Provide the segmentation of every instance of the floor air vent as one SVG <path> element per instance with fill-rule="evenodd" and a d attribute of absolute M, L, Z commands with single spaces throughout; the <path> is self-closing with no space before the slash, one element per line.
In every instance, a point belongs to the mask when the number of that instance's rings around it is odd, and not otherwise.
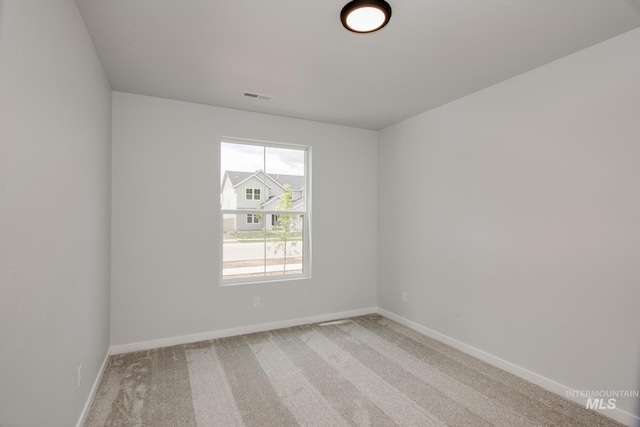
<path fill-rule="evenodd" d="M 249 92 L 245 92 L 244 91 L 243 96 L 250 98 L 259 99 L 268 101 L 272 100 L 273 96 L 263 95 Z"/>

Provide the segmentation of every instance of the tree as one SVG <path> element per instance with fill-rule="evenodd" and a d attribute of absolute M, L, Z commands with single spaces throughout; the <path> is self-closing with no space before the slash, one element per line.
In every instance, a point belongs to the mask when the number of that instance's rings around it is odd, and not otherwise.
<path fill-rule="evenodd" d="M 286 274 L 287 257 L 295 254 L 298 241 L 295 240 L 298 224 L 297 215 L 287 214 L 280 214 L 277 218 L 277 223 L 278 237 L 276 242 L 273 246 L 275 255 L 282 250 L 284 260 L 283 265 L 283 274 Z M 293 210 L 293 206 L 292 195 L 289 184 L 284 185 L 285 191 L 280 197 L 277 205 L 276 210 L 281 211 L 289 211 Z"/>

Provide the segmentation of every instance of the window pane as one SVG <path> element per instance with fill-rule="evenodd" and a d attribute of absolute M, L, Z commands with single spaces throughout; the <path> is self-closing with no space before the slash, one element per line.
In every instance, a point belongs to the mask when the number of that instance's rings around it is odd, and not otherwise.
<path fill-rule="evenodd" d="M 299 210 L 304 211 L 306 202 L 305 193 L 305 150 L 270 147 L 265 147 L 265 171 L 269 178 L 276 183 L 270 191 L 270 196 L 276 197 L 288 190 L 291 194 L 291 201 L 292 205 L 291 210 Z M 277 209 L 275 199 L 271 199 L 272 203 L 269 209 Z"/>
<path fill-rule="evenodd" d="M 277 224 L 268 234 L 267 243 L 268 271 L 272 274 L 302 274 L 303 270 L 304 248 L 304 237 L 303 233 L 304 215 L 292 215 L 282 214 L 277 216 Z"/>
<path fill-rule="evenodd" d="M 247 214 L 223 214 L 223 246 L 222 250 L 223 262 L 223 279 L 249 278 L 252 277 L 263 277 L 265 273 L 265 248 L 266 244 L 265 239 L 265 234 L 259 221 L 255 226 L 256 230 L 247 230 L 241 225 L 239 225 L 239 221 L 246 222 Z"/>

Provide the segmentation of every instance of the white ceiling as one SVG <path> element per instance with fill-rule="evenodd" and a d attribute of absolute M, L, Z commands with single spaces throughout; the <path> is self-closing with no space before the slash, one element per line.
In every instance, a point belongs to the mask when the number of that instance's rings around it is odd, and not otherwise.
<path fill-rule="evenodd" d="M 379 32 L 370 34 L 353 34 L 340 26 L 339 13 L 346 0 L 76 0 L 91 35 L 113 90 L 320 121 L 377 130 L 640 26 L 640 0 L 389 0 L 393 10 L 391 22 Z M 244 91 L 273 96 L 271 101 L 243 97 Z"/>

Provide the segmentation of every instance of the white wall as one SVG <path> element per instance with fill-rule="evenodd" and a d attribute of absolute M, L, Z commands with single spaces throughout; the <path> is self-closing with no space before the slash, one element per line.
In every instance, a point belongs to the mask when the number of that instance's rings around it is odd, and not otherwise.
<path fill-rule="evenodd" d="M 115 92 L 113 96 L 112 251 L 112 345 L 120 345 L 364 308 L 376 306 L 377 206 L 377 136 L 375 132 L 320 123 Z M 224 287 L 219 286 L 219 231 L 220 175 L 219 141 L 221 136 L 227 136 L 312 145 L 313 224 L 313 277 L 307 280 Z M 253 308 L 253 296 L 261 297 L 261 307 Z M 356 187 L 358 198 L 351 197 Z"/>
<path fill-rule="evenodd" d="M 77 422 L 109 346 L 109 254 L 111 90 L 75 3 L 71 0 L 3 0 L 0 6 L 0 426 L 71 426 Z M 82 386 L 76 386 L 77 369 L 80 364 L 84 365 Z"/>
<path fill-rule="evenodd" d="M 380 131 L 379 140 L 379 306 L 405 318 L 574 389 L 636 390 L 640 388 L 640 89 L 640 30 L 633 31 Z M 618 399 L 618 408 L 640 416 L 637 399 Z M 401 292 L 408 293 L 408 303 L 401 303 Z"/>

